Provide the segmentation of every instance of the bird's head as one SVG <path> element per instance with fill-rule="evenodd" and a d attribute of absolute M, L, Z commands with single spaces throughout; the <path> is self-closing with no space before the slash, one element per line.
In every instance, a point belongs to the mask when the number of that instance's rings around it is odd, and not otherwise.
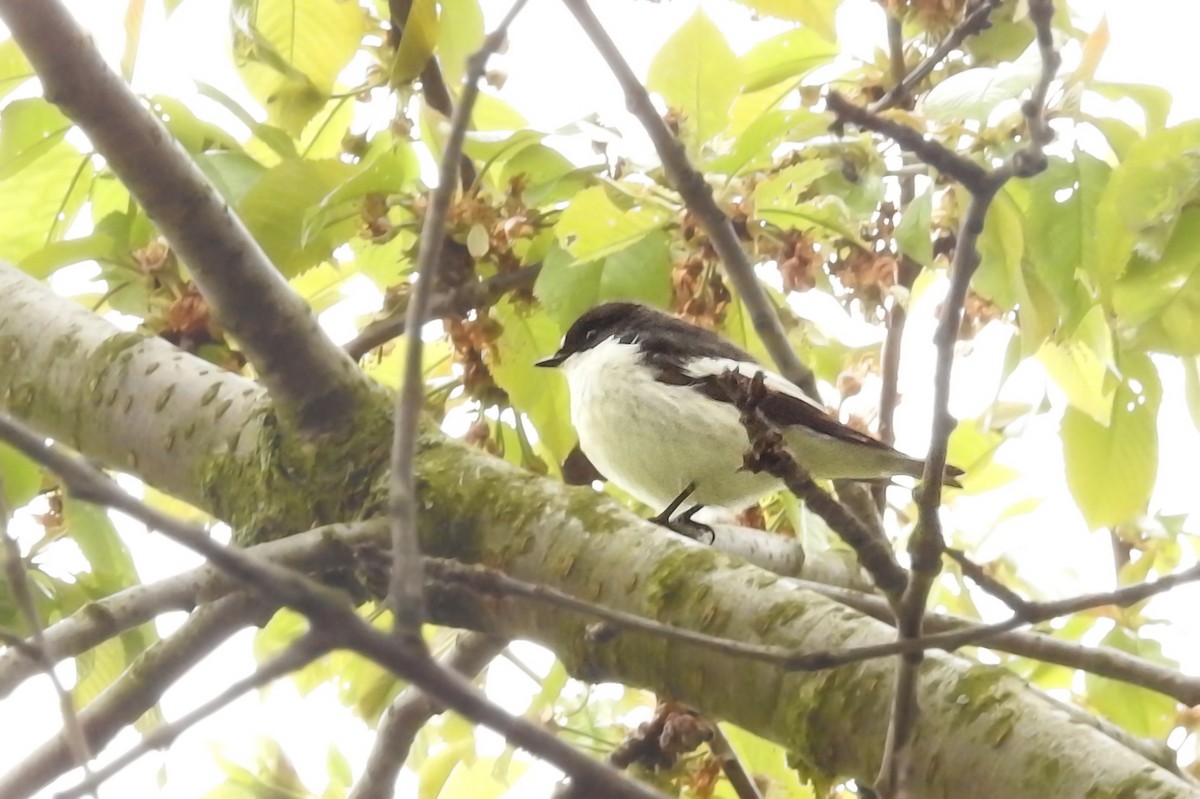
<path fill-rule="evenodd" d="M 569 363 L 574 358 L 591 350 L 602 343 L 616 338 L 630 344 L 647 322 L 655 317 L 662 316 L 661 312 L 639 304 L 627 302 L 609 302 L 590 309 L 578 318 L 567 331 L 560 347 L 556 353 L 535 363 L 539 367 L 553 368 Z"/>

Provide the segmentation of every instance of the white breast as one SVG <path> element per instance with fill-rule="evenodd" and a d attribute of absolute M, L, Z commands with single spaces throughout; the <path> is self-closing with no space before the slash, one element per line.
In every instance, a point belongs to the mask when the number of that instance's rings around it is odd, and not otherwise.
<path fill-rule="evenodd" d="M 655 380 L 653 372 L 640 362 L 637 346 L 610 339 L 569 358 L 563 365 L 570 389 L 572 422 L 580 438 L 581 447 L 602 474 L 657 512 L 663 509 L 691 482 L 698 484 L 691 502 L 741 508 L 777 487 L 774 478 L 740 471 L 742 455 L 749 444 L 734 407 L 711 401 L 686 386 L 666 385 Z"/>

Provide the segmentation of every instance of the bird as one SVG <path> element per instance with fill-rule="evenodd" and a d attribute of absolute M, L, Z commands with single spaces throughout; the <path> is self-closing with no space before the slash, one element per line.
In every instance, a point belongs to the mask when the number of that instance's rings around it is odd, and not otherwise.
<path fill-rule="evenodd" d="M 580 448 L 603 476 L 658 513 L 652 520 L 671 526 L 672 515 L 688 500 L 692 505 L 678 518 L 686 522 L 705 505 L 740 510 L 783 486 L 778 477 L 743 469 L 743 455 L 751 448 L 738 411 L 719 381 L 731 371 L 750 379 L 762 372 L 766 393 L 758 409 L 779 429 L 791 454 L 816 479 L 878 480 L 898 475 L 921 476 L 925 463 L 840 422 L 790 381 L 759 364 L 751 355 L 714 332 L 637 302 L 611 301 L 590 308 L 569 327 L 556 353 L 535 363 L 538 367 L 557 368 L 565 375 L 569 392 L 571 422 L 579 437 Z M 944 482 L 954 486 L 962 470 L 948 465 Z"/>

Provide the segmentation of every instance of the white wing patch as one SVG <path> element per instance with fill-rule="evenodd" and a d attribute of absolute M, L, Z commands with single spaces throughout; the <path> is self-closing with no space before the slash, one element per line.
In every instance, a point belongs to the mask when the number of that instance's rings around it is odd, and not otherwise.
<path fill-rule="evenodd" d="M 751 380 L 758 373 L 763 373 L 765 387 L 769 390 L 790 396 L 801 400 L 824 413 L 828 412 L 798 387 L 782 376 L 754 362 L 714 357 L 703 357 L 688 361 L 682 369 L 691 377 L 700 377 L 721 376 L 731 370 Z"/>

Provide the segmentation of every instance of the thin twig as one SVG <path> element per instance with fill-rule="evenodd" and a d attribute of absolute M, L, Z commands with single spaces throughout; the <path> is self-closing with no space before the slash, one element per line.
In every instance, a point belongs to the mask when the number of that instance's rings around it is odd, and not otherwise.
<path fill-rule="evenodd" d="M 968 37 L 982 31 L 987 27 L 991 12 L 1000 5 L 1000 0 L 975 0 L 964 9 L 964 18 L 919 65 L 906 75 L 902 76 L 886 94 L 868 108 L 873 113 L 878 113 L 903 104 L 911 97 L 914 88 L 926 77 L 955 49 Z M 899 27 L 900 20 L 893 16 L 889 16 L 889 40 L 892 46 L 893 71 L 895 70 L 896 54 L 895 40 L 891 34 L 892 26 Z"/>
<path fill-rule="evenodd" d="M 668 178 L 706 232 L 748 311 L 754 327 L 781 373 L 811 396 L 819 396 L 812 371 L 800 361 L 789 342 L 777 311 L 763 289 L 729 219 L 715 202 L 712 190 L 703 177 L 690 163 L 682 145 L 659 116 L 648 94 L 585 0 L 562 0 L 606 62 L 624 92 L 629 110 L 641 123 L 651 139 Z"/>
<path fill-rule="evenodd" d="M 716 721 L 712 719 L 710 726 L 712 735 L 708 743 L 711 753 L 721 766 L 723 772 L 730 783 L 738 799 L 764 799 L 752 777 L 747 771 L 727 738 Z"/>
<path fill-rule="evenodd" d="M 447 292 L 438 293 L 431 297 L 425 314 L 428 319 L 440 318 L 454 314 L 463 314 L 490 304 L 507 292 L 531 287 L 540 273 L 541 263 L 536 263 L 522 268 L 514 272 L 503 272 L 481 281 L 472 280 Z M 353 340 L 344 345 L 345 352 L 357 361 L 371 350 L 382 345 L 404 333 L 408 312 L 406 304 L 366 325 Z"/>
<path fill-rule="evenodd" d="M 328 651 L 328 646 L 319 635 L 310 632 L 262 664 L 250 675 L 235 682 L 216 696 L 173 722 L 161 725 L 143 737 L 139 743 L 72 787 L 56 794 L 56 799 L 71 799 L 94 792 L 104 782 L 149 752 L 170 746 L 179 735 L 248 692 L 302 668 Z"/>
<path fill-rule="evenodd" d="M 999 581 L 987 574 L 984 568 L 972 560 L 962 551 L 951 547 L 946 547 L 944 553 L 958 564 L 964 576 L 971 580 L 986 592 L 999 599 L 1018 617 L 1024 618 L 1029 611 L 1030 602 Z"/>
<path fill-rule="evenodd" d="M 516 0 L 497 28 L 489 34 L 480 50 L 469 59 L 462 95 L 455 110 L 440 166 L 438 184 L 430 199 L 422 227 L 416 271 L 416 286 L 406 319 L 406 352 L 402 384 L 396 399 L 389 499 L 389 512 L 392 528 L 392 570 L 387 601 L 394 615 L 395 630 L 415 647 L 424 650 L 420 629 L 425 617 L 420 544 L 418 535 L 415 478 L 416 437 L 424 399 L 422 331 L 437 275 L 450 205 L 456 190 L 460 156 L 468 125 L 488 59 L 503 43 L 509 26 L 528 0 Z"/>
<path fill-rule="evenodd" d="M 1029 144 L 992 172 L 950 151 L 911 128 L 887 121 L 865 109 L 849 110 L 844 99 L 834 105 L 839 118 L 867 124 L 885 123 L 871 128 L 889 134 L 930 164 L 958 179 L 972 195 L 966 213 L 960 224 L 949 287 L 935 337 L 937 356 L 931 442 L 918 498 L 918 522 L 909 542 L 910 577 L 896 618 L 899 638 L 921 638 L 928 594 L 941 568 L 941 557 L 945 547 L 939 510 L 949 437 L 956 424 L 948 412 L 951 374 L 965 296 L 980 259 L 977 243 L 990 205 L 997 192 L 1011 176 L 1030 176 L 1045 168 L 1044 146 L 1052 136 L 1044 117 L 1045 100 L 1059 64 L 1050 29 L 1054 0 L 1031 0 L 1030 13 L 1036 27 L 1042 60 L 1042 72 L 1029 100 L 1023 106 L 1029 129 Z M 911 748 L 918 715 L 917 684 L 920 653 L 904 656 L 898 665 L 892 711 L 882 763 L 874 787 L 885 799 L 908 795 L 912 761 Z M 929 159 L 928 155 L 956 171 L 950 171 Z"/>
<path fill-rule="evenodd" d="M 348 795 L 348 799 L 389 799 L 395 795 L 395 782 L 419 730 L 434 716 L 446 708 L 414 685 L 401 693 L 388 708 L 379 722 L 374 743 L 363 774 Z M 458 636 L 451 651 L 441 659 L 445 666 L 468 678 L 473 678 L 507 645 L 505 640 L 483 634 L 464 632 Z"/>
<path fill-rule="evenodd" d="M 830 91 L 826 98 L 827 106 L 836 116 L 835 128 L 848 122 L 862 129 L 874 131 L 890 138 L 920 158 L 923 162 L 958 181 L 971 192 L 986 192 L 993 179 L 991 173 L 984 167 L 974 161 L 951 150 L 922 132 L 904 124 L 873 113 L 867 109 L 856 105 L 836 91 Z"/>

